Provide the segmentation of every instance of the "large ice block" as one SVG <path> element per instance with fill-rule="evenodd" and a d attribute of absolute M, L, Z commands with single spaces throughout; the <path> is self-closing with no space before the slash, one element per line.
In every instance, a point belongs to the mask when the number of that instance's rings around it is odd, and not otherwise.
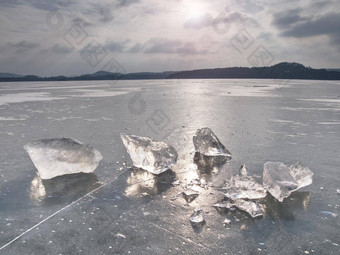
<path fill-rule="evenodd" d="M 312 179 L 313 173 L 309 168 L 305 167 L 298 163 L 289 167 L 284 164 L 280 162 L 268 162 L 264 164 L 263 179 L 263 184 L 265 188 L 270 193 L 277 199 L 281 202 L 293 192 L 312 183 Z"/>
<path fill-rule="evenodd" d="M 81 173 L 92 173 L 97 167 L 101 159 L 102 161 L 102 156 L 99 151 L 98 151 L 89 145 L 84 144 L 72 138 L 56 138 L 52 139 L 42 139 L 31 142 L 24 146 L 25 149 L 39 172 L 41 179 L 49 179 L 68 174 Z"/>
<path fill-rule="evenodd" d="M 144 169 L 154 174 L 159 174 L 171 168 L 177 161 L 178 156 L 176 150 L 172 147 L 163 142 L 156 141 L 150 138 L 146 137 L 142 137 L 133 135 L 121 134 L 121 138 L 133 162 L 134 166 Z"/>
<path fill-rule="evenodd" d="M 219 140 L 217 137 L 210 128 L 204 128 L 200 129 L 197 129 L 195 137 L 194 135 L 193 140 L 194 146 L 196 151 L 206 156 L 223 156 L 231 158 L 231 154 Z"/>

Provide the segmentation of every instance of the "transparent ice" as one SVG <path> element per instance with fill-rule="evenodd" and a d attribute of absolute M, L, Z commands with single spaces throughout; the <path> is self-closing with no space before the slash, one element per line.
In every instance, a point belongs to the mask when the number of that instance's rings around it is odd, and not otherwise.
<path fill-rule="evenodd" d="M 41 179 L 49 179 L 67 174 L 84 173 L 92 173 L 97 167 L 101 159 L 102 161 L 102 156 L 99 151 L 88 145 L 71 138 L 55 138 L 53 139 L 42 139 L 31 142 L 24 146 L 25 149 L 29 155 L 40 175 Z"/>
<path fill-rule="evenodd" d="M 231 154 L 219 140 L 217 137 L 210 128 L 201 128 L 203 129 L 198 129 L 195 136 L 193 137 L 193 141 L 195 148 L 196 151 L 206 156 L 219 156 L 230 157 L 231 159 Z"/>
<path fill-rule="evenodd" d="M 264 164 L 263 179 L 263 184 L 265 188 L 270 193 L 277 199 L 281 202 L 293 192 L 312 183 L 312 179 L 313 173 L 309 168 L 305 167 L 298 163 L 289 167 L 284 164 L 280 162 L 268 162 Z"/>
<path fill-rule="evenodd" d="M 204 223 L 205 221 L 204 211 L 199 209 L 195 209 L 194 213 L 192 214 L 190 218 L 190 222 L 194 225 L 199 225 Z"/>
<path fill-rule="evenodd" d="M 188 203 L 189 203 L 196 199 L 199 195 L 200 194 L 196 191 L 191 189 L 189 189 L 185 191 L 184 190 L 183 195 L 184 197 L 187 202 Z"/>
<path fill-rule="evenodd" d="M 129 154 L 134 165 L 139 168 L 142 168 L 152 173 L 157 175 L 171 168 L 173 164 L 177 163 L 177 154 L 176 150 L 172 147 L 163 142 L 159 142 L 147 137 L 143 137 L 132 135 L 121 134 L 121 138 L 126 149 Z"/>
<path fill-rule="evenodd" d="M 224 200 L 220 202 L 213 205 L 217 210 L 227 210 L 234 211 L 236 207 L 240 210 L 247 212 L 250 216 L 254 218 L 258 217 L 263 216 L 264 212 L 264 209 L 262 205 L 256 202 L 242 199 L 236 199 L 234 200 Z"/>
<path fill-rule="evenodd" d="M 224 185 L 221 189 L 224 194 L 227 198 L 234 199 L 260 199 L 265 197 L 267 193 L 263 186 L 256 181 L 253 177 L 247 175 L 247 171 L 245 165 L 242 165 L 240 169 L 240 174 L 236 176 L 233 176 L 230 180 L 226 181 Z"/>

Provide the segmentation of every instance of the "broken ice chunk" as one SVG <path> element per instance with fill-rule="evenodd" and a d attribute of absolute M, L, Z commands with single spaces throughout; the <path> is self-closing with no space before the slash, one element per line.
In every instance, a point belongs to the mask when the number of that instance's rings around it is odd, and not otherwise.
<path fill-rule="evenodd" d="M 193 142 L 195 147 L 195 150 L 200 153 L 207 156 L 222 156 L 231 158 L 231 153 L 227 150 L 210 128 L 197 129 L 196 134 L 193 138 Z"/>
<path fill-rule="evenodd" d="M 263 211 L 264 211 L 263 207 L 259 203 L 251 201 L 244 200 L 242 199 L 237 199 L 233 201 L 233 202 L 237 208 L 248 213 L 251 217 L 255 218 L 258 217 L 263 216 Z"/>
<path fill-rule="evenodd" d="M 227 210 L 234 211 L 236 209 L 235 204 L 234 204 L 230 201 L 222 200 L 224 201 L 219 202 L 214 204 L 213 206 L 217 211 L 221 212 Z"/>
<path fill-rule="evenodd" d="M 193 225 L 198 226 L 202 225 L 205 221 L 204 211 L 199 209 L 195 209 L 194 213 L 191 215 L 190 220 L 190 221 Z"/>
<path fill-rule="evenodd" d="M 340 189 L 337 189 L 337 194 L 340 194 Z"/>
<path fill-rule="evenodd" d="M 132 135 L 121 134 L 121 138 L 133 162 L 134 166 L 144 169 L 156 175 L 161 173 L 171 168 L 173 164 L 175 164 L 177 160 L 177 154 L 176 150 L 172 147 L 163 142 L 159 142 L 147 137 L 143 137 Z"/>
<path fill-rule="evenodd" d="M 248 174 L 245 164 L 244 164 L 240 167 L 239 171 L 239 175 L 242 176 L 247 176 Z"/>
<path fill-rule="evenodd" d="M 229 219 L 225 219 L 223 222 L 224 225 L 229 225 L 231 222 L 231 220 Z"/>
<path fill-rule="evenodd" d="M 184 191 L 183 194 L 184 197 L 187 202 L 188 203 L 189 203 L 196 199 L 199 195 L 199 193 L 197 191 L 189 189 L 189 190 Z"/>
<path fill-rule="evenodd" d="M 102 156 L 99 151 L 88 145 L 71 138 L 57 138 L 53 139 L 43 139 L 34 141 L 24 146 L 25 149 L 39 172 L 41 179 L 49 179 L 67 174 L 82 173 L 92 173 L 97 167 L 101 159 L 102 161 Z"/>
<path fill-rule="evenodd" d="M 236 207 L 240 210 L 247 212 L 251 217 L 255 218 L 261 216 L 263 216 L 263 210 L 264 212 L 263 206 L 256 202 L 246 200 L 242 199 L 236 199 L 234 200 L 224 200 L 220 202 L 213 205 L 218 211 L 225 210 L 227 210 L 234 211 Z"/>
<path fill-rule="evenodd" d="M 268 162 L 264 164 L 263 179 L 263 184 L 265 188 L 270 193 L 277 199 L 281 202 L 293 192 L 299 189 L 312 183 L 312 177 L 313 173 L 309 169 L 298 164 L 288 167 L 284 164 L 280 162 Z"/>
<path fill-rule="evenodd" d="M 225 184 L 221 189 L 225 196 L 231 199 L 260 199 L 265 197 L 267 193 L 263 186 L 256 181 L 253 177 L 247 175 L 247 171 L 245 165 L 243 165 L 240 170 L 240 175 L 236 176 L 233 176 L 230 180 L 225 182 Z"/>
<path fill-rule="evenodd" d="M 290 169 L 290 173 L 294 179 L 295 179 L 298 184 L 298 189 L 309 185 L 312 184 L 312 179 L 313 173 L 309 168 L 305 167 L 302 166 L 300 162 L 296 163 L 296 164 L 289 167 Z"/>

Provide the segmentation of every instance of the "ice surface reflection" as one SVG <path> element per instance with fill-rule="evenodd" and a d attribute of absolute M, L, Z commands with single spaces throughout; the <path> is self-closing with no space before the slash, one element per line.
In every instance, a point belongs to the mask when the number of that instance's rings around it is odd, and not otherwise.
<path fill-rule="evenodd" d="M 30 191 L 30 198 L 32 203 L 37 206 L 42 205 L 46 206 L 49 205 L 69 203 L 74 201 L 83 196 L 102 185 L 101 184 L 96 175 L 91 173 L 87 174 L 83 173 L 61 176 L 48 180 L 42 180 L 37 172 L 37 174 L 31 182 Z"/>
<path fill-rule="evenodd" d="M 172 186 L 172 182 L 176 179 L 176 175 L 171 169 L 158 175 L 155 175 L 147 171 L 140 168 L 131 168 L 131 173 L 126 182 L 128 184 L 125 190 L 125 195 L 132 197 L 148 196 L 152 196 L 160 194 L 164 192 Z"/>

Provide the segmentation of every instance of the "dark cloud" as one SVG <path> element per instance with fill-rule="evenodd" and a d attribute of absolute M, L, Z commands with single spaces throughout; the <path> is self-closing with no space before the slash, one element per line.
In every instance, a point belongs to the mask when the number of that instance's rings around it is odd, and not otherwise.
<path fill-rule="evenodd" d="M 35 49 L 41 45 L 38 43 L 33 42 L 29 42 L 25 40 L 15 43 L 11 43 L 13 42 L 8 43 L 4 46 L 3 46 L 1 50 L 5 52 L 12 51 L 14 51 L 14 53 L 19 54 L 27 53 Z"/>
<path fill-rule="evenodd" d="M 81 26 L 82 27 L 89 27 L 94 25 L 94 24 L 80 17 L 76 17 L 72 19 L 72 24 Z"/>
<path fill-rule="evenodd" d="M 327 13 L 315 19 L 300 23 L 297 24 L 286 30 L 281 33 L 282 36 L 287 37 L 291 37 L 300 38 L 316 36 L 323 35 L 327 35 L 331 38 L 331 43 L 336 44 L 339 42 L 340 34 L 339 23 L 340 25 L 340 13 Z"/>
<path fill-rule="evenodd" d="M 292 9 L 284 11 L 285 12 L 276 13 L 273 15 L 273 19 L 272 24 L 280 29 L 284 29 L 300 21 L 306 20 L 306 18 L 301 17 L 301 15 L 300 14 L 302 10 L 299 8 L 295 9 Z"/>
<path fill-rule="evenodd" d="M 209 53 L 208 50 L 197 49 L 197 48 L 194 43 L 188 42 L 183 42 L 179 40 L 173 40 L 162 38 L 154 38 L 145 43 L 143 52 L 149 54 L 186 54 L 191 55 L 204 54 Z"/>
<path fill-rule="evenodd" d="M 108 50 L 108 51 L 115 52 L 123 52 L 126 47 L 126 46 L 129 41 L 128 39 L 127 41 L 121 42 L 111 41 L 107 42 L 104 48 Z"/>
<path fill-rule="evenodd" d="M 72 48 L 60 45 L 61 44 L 56 44 L 50 48 L 49 51 L 57 54 L 67 54 L 72 52 Z"/>
<path fill-rule="evenodd" d="M 132 53 L 138 53 L 142 51 L 144 47 L 144 45 L 140 43 L 137 43 L 129 49 L 128 50 L 127 52 Z"/>
<path fill-rule="evenodd" d="M 141 1 L 137 0 L 117 0 L 116 2 L 116 6 L 121 7 L 123 7 L 128 6 L 132 4 L 138 3 Z"/>

